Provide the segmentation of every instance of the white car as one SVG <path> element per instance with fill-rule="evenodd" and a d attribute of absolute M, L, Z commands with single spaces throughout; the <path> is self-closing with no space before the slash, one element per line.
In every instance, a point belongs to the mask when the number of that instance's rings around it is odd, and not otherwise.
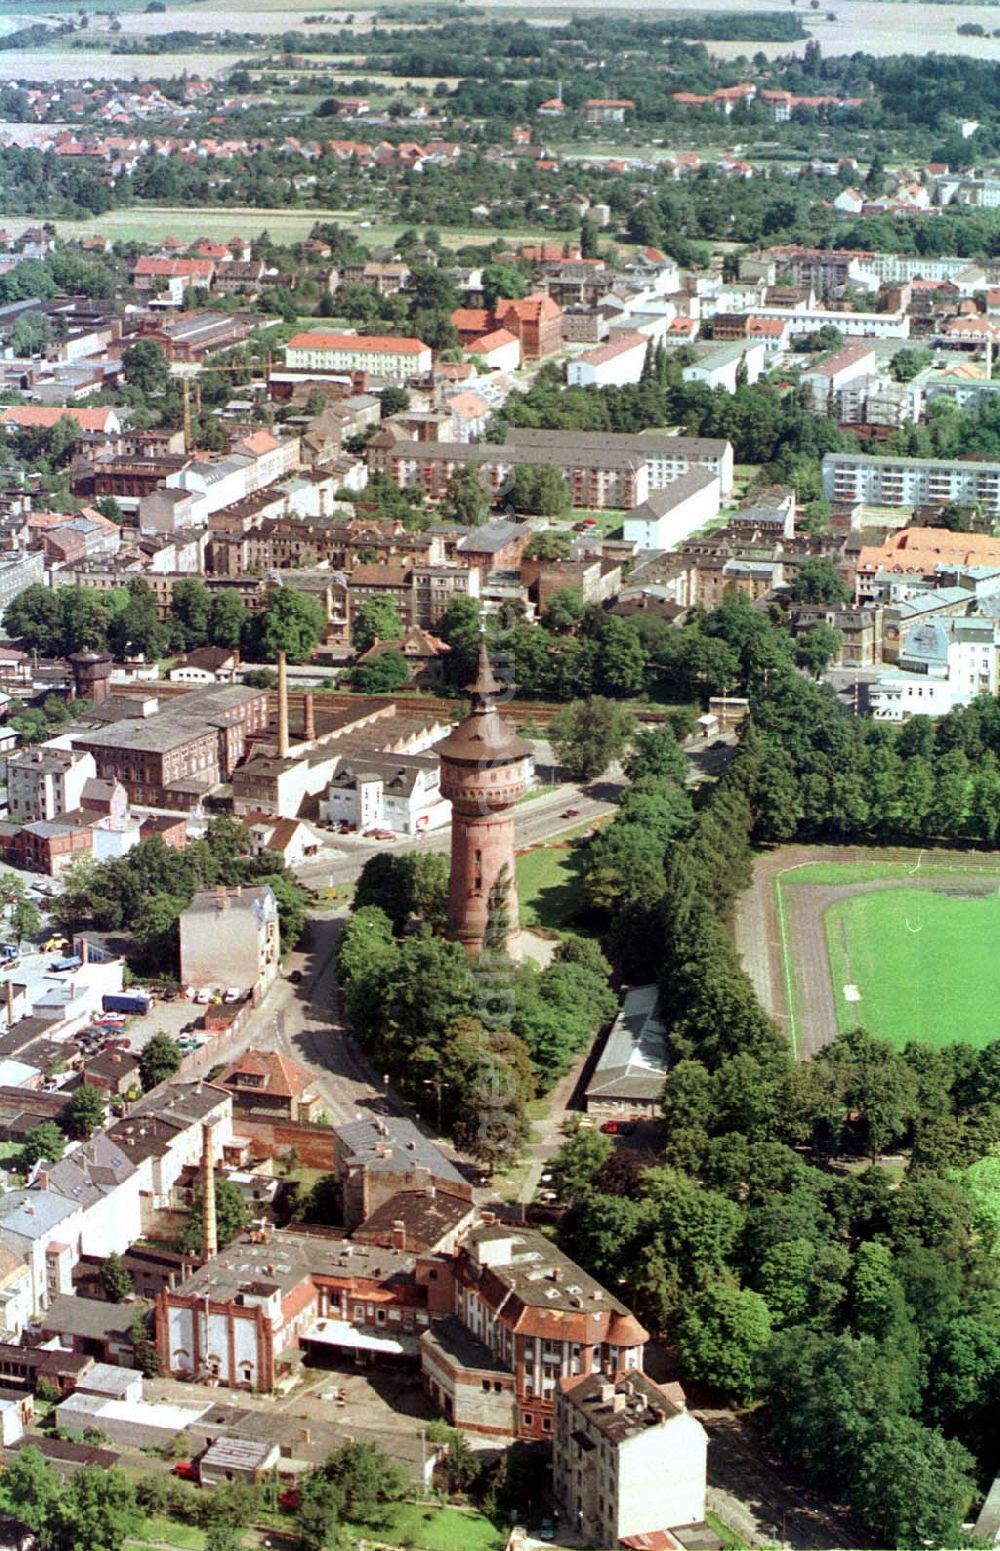
<path fill-rule="evenodd" d="M 234 987 L 230 987 L 225 990 L 223 1001 L 227 1004 L 231 1004 L 240 1000 L 242 996 L 242 991 L 238 988 Z"/>
<path fill-rule="evenodd" d="M 213 994 L 211 988 L 202 988 L 197 991 L 194 998 L 196 1002 L 201 1005 L 207 1005 L 211 1003 Z"/>

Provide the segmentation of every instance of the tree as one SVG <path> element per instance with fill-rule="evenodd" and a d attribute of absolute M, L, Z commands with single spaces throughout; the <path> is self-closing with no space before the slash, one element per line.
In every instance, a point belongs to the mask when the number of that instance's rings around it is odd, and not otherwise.
<path fill-rule="evenodd" d="M 581 1129 L 560 1147 L 551 1165 L 553 1184 L 561 1200 L 570 1204 L 587 1195 L 595 1188 L 595 1180 L 615 1149 L 611 1137 L 592 1129 Z"/>
<path fill-rule="evenodd" d="M 395 604 L 389 597 L 374 596 L 363 601 L 355 612 L 352 625 L 352 642 L 358 655 L 362 654 L 378 641 L 401 640 L 404 635 L 404 628 Z"/>
<path fill-rule="evenodd" d="M 388 918 L 396 934 L 402 934 L 410 917 L 415 914 L 435 928 L 443 926 L 447 916 L 449 868 L 447 857 L 438 853 L 412 853 L 399 856 L 385 851 L 376 855 L 365 863 L 357 884 L 352 905 L 353 919 L 362 911 L 376 908 Z"/>
<path fill-rule="evenodd" d="M 116 1467 L 110 1469 L 88 1465 L 75 1472 L 63 1489 L 49 1517 L 44 1539 L 46 1551 L 88 1551 L 99 1546 L 104 1551 L 123 1551 L 126 1541 L 138 1528 L 140 1520 L 133 1487 L 123 1472 Z"/>
<path fill-rule="evenodd" d="M 551 739 L 560 763 L 573 780 L 583 781 L 591 779 L 623 756 L 634 732 L 634 720 L 623 707 L 608 699 L 595 696 L 560 710 L 551 722 Z"/>
<path fill-rule="evenodd" d="M 510 485 L 506 495 L 516 511 L 552 517 L 565 517 L 572 510 L 572 501 L 569 486 L 562 471 L 553 465 L 517 465 L 514 470 Z"/>
<path fill-rule="evenodd" d="M 380 1510 L 386 1503 L 401 1498 L 407 1485 L 404 1471 L 375 1443 L 351 1442 L 345 1444 L 328 1458 L 323 1470 L 328 1479 L 338 1487 L 342 1495 L 344 1514 L 352 1523 L 367 1523 L 377 1521 Z"/>
<path fill-rule="evenodd" d="M 803 561 L 796 571 L 792 587 L 792 598 L 798 602 L 825 604 L 840 604 L 849 601 L 848 590 L 834 562 L 826 556 L 810 556 Z"/>
<path fill-rule="evenodd" d="M 668 779 L 682 785 L 687 784 L 688 764 L 670 725 L 640 727 L 635 734 L 631 749 L 624 762 L 624 768 L 629 780 L 634 782 L 649 777 Z"/>
<path fill-rule="evenodd" d="M 247 610 L 238 593 L 222 590 L 211 593 L 208 634 L 210 644 L 227 648 L 239 647 L 247 616 Z"/>
<path fill-rule="evenodd" d="M 203 582 L 196 578 L 183 578 L 173 584 L 171 599 L 171 616 L 179 622 L 183 636 L 185 651 L 207 644 L 209 640 L 212 599 L 210 592 Z"/>
<path fill-rule="evenodd" d="M 205 1551 L 241 1551 L 244 1541 L 242 1529 L 223 1518 L 218 1518 L 209 1523 L 205 1531 Z"/>
<path fill-rule="evenodd" d="M 906 382 L 911 380 L 931 362 L 933 358 L 930 352 L 912 347 L 904 347 L 896 352 L 889 364 L 890 373 L 896 382 Z"/>
<path fill-rule="evenodd" d="M 485 307 L 492 310 L 499 299 L 516 300 L 523 298 L 526 293 L 526 285 L 523 277 L 512 264 L 491 263 L 484 266 L 482 273 L 482 288 Z"/>
<path fill-rule="evenodd" d="M 29 1528 L 38 1533 L 45 1530 L 59 1500 L 62 1490 L 59 1478 L 36 1445 L 29 1443 L 12 1455 L 4 1473 L 4 1492 L 12 1510 Z"/>
<path fill-rule="evenodd" d="M 220 1249 L 231 1243 L 250 1222 L 251 1214 L 238 1187 L 226 1179 L 217 1179 L 215 1187 L 217 1232 L 218 1245 Z M 201 1249 L 203 1226 L 203 1193 L 200 1184 L 195 1191 L 189 1219 L 181 1238 L 181 1248 L 187 1253 L 196 1253 Z"/>
<path fill-rule="evenodd" d="M 795 645 L 795 663 L 815 677 L 819 679 L 839 652 L 843 641 L 842 632 L 820 619 L 812 623 L 797 637 Z"/>
<path fill-rule="evenodd" d="M 61 1159 L 65 1150 L 65 1139 L 57 1124 L 53 1121 L 45 1121 L 32 1129 L 26 1136 L 22 1144 L 20 1156 L 21 1167 L 27 1171 L 43 1159 L 54 1164 Z"/>
<path fill-rule="evenodd" d="M 410 408 L 410 395 L 405 389 L 390 385 L 380 391 L 378 395 L 381 409 L 381 415 L 384 420 L 393 415 L 404 412 Z"/>
<path fill-rule="evenodd" d="M 63 1125 L 69 1135 L 75 1138 L 87 1139 L 100 1127 L 104 1120 L 106 1099 L 103 1091 L 91 1085 L 84 1083 L 73 1092 L 63 1114 Z"/>
<path fill-rule="evenodd" d="M 543 529 L 532 536 L 524 552 L 524 559 L 529 560 L 538 559 L 546 561 L 556 561 L 568 558 L 572 547 L 572 537 L 570 533 L 559 530 Z"/>
<path fill-rule="evenodd" d="M 595 221 L 586 216 L 581 220 L 580 235 L 580 249 L 581 257 L 585 259 L 598 258 L 598 239 L 599 229 Z"/>
<path fill-rule="evenodd" d="M 303 1551 L 331 1551 L 337 1543 L 337 1530 L 343 1507 L 343 1494 L 338 1483 L 328 1477 L 323 1469 L 308 1471 L 300 1481 L 298 1506 L 296 1510 L 295 1529 Z"/>
<path fill-rule="evenodd" d="M 246 629 L 252 650 L 264 661 L 276 661 L 279 651 L 284 651 L 289 664 L 308 662 L 326 624 L 326 614 L 318 599 L 309 594 L 297 592 L 290 587 L 280 586 L 271 591 L 264 613 L 248 618 Z"/>
<path fill-rule="evenodd" d="M 164 394 L 170 379 L 169 362 L 159 345 L 150 340 L 140 340 L 126 347 L 122 354 L 122 365 L 127 383 L 147 397 L 158 397 Z"/>
<path fill-rule="evenodd" d="M 181 1064 L 182 1056 L 179 1045 L 163 1031 L 156 1031 L 141 1052 L 139 1058 L 139 1070 L 144 1092 L 148 1091 L 165 1081 L 177 1071 Z"/>
<path fill-rule="evenodd" d="M 120 1303 L 132 1295 L 134 1288 L 133 1278 L 124 1265 L 120 1255 L 116 1251 L 112 1251 L 102 1264 L 100 1274 L 102 1285 L 107 1299 L 113 1303 Z"/>
<path fill-rule="evenodd" d="M 557 589 L 548 599 L 542 621 L 545 628 L 558 633 L 567 633 L 572 631 L 584 617 L 585 605 L 582 589 L 577 583 Z"/>
<path fill-rule="evenodd" d="M 448 1476 L 449 1487 L 452 1492 L 465 1492 L 473 1485 L 480 1473 L 481 1467 L 477 1456 L 462 1433 L 457 1430 L 452 1430 L 447 1445 L 446 1465 Z"/>
<path fill-rule="evenodd" d="M 59 594 L 40 584 L 32 584 L 16 597 L 5 610 L 3 618 L 4 630 L 11 638 L 22 641 L 28 649 L 47 656 L 60 654 L 63 644 L 61 611 Z"/>
<path fill-rule="evenodd" d="M 693 1297 L 681 1313 L 676 1334 L 677 1348 L 686 1369 L 694 1376 L 733 1393 L 742 1400 L 749 1399 L 754 1390 L 757 1361 L 771 1339 L 771 1316 L 764 1299 L 753 1291 L 720 1280 Z"/>
<path fill-rule="evenodd" d="M 9 919 L 16 943 L 21 944 L 24 940 L 36 937 L 41 927 L 41 913 L 31 898 L 25 893 L 10 906 Z"/>
<path fill-rule="evenodd" d="M 10 338 L 10 344 L 16 357 L 26 357 L 40 352 L 52 339 L 52 329 L 47 315 L 41 312 L 27 312 L 21 314 L 14 323 Z"/>
<path fill-rule="evenodd" d="M 351 687 L 364 694 L 375 695 L 387 694 L 402 688 L 410 682 L 410 665 L 401 650 L 391 649 L 355 666 L 350 673 Z"/>
<path fill-rule="evenodd" d="M 962 1522 L 977 1492 L 973 1471 L 975 1461 L 964 1447 L 908 1416 L 887 1417 L 867 1442 L 850 1495 L 854 1505 L 886 1545 L 906 1548 L 927 1544 L 958 1545 Z"/>
<path fill-rule="evenodd" d="M 128 597 L 124 607 L 113 616 L 108 625 L 107 637 L 108 645 L 118 657 L 140 656 L 152 661 L 161 655 L 164 647 L 164 632 L 161 626 L 156 598 L 148 582 L 143 577 L 135 577 L 128 582 Z"/>
<path fill-rule="evenodd" d="M 472 464 L 458 464 L 449 484 L 447 495 L 443 508 L 443 514 L 451 520 L 464 526 L 477 527 L 486 522 L 490 513 L 492 497 L 478 470 Z"/>

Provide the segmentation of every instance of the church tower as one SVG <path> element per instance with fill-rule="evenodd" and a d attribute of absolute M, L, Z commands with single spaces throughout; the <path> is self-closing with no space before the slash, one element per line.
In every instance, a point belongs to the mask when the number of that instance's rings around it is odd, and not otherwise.
<path fill-rule="evenodd" d="M 494 678 L 484 636 L 480 643 L 476 680 L 469 688 L 472 703 L 469 715 L 434 747 L 441 760 L 441 792 L 452 804 L 451 854 L 448 935 L 471 951 L 480 950 L 492 922 L 489 946 L 516 953 L 519 932 L 514 841 L 514 804 L 527 788 L 531 745 L 519 737 L 500 715 L 493 698 L 502 686 Z"/>

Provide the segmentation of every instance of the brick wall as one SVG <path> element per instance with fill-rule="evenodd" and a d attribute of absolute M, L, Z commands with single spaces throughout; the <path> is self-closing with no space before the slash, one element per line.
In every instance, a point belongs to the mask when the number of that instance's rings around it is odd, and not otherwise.
<path fill-rule="evenodd" d="M 286 1121 L 241 1110 L 234 1120 L 235 1129 L 251 1138 L 254 1156 L 281 1157 L 295 1147 L 303 1164 L 308 1167 L 334 1172 L 334 1129 L 329 1126 Z"/>

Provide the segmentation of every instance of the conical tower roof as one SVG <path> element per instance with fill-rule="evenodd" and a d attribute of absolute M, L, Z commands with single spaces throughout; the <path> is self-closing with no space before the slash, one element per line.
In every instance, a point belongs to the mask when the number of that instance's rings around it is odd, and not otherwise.
<path fill-rule="evenodd" d="M 493 698 L 504 686 L 495 677 L 489 657 L 485 635 L 481 635 L 476 677 L 468 687 L 472 702 L 470 712 L 454 729 L 435 745 L 434 749 L 442 759 L 481 764 L 505 763 L 525 758 L 531 754 L 532 746 L 518 735 L 499 713 Z"/>

